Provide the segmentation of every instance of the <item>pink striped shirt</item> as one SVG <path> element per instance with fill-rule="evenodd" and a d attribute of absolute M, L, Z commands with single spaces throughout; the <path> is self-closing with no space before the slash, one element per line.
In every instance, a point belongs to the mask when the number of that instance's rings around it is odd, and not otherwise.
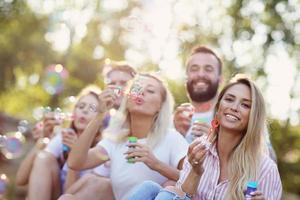
<path fill-rule="evenodd" d="M 203 163 L 204 171 L 197 189 L 197 193 L 193 198 L 193 200 L 203 200 L 224 199 L 229 182 L 228 180 L 223 181 L 219 183 L 218 182 L 220 174 L 220 166 L 219 159 L 215 144 L 209 150 Z M 282 187 L 279 173 L 276 164 L 266 155 L 262 160 L 260 173 L 258 180 L 258 188 L 263 194 L 265 199 L 270 200 L 277 200 L 281 199 Z M 177 184 L 181 185 L 187 176 L 191 168 L 190 164 L 186 158 L 184 162 L 183 168 L 180 173 L 180 177 Z"/>

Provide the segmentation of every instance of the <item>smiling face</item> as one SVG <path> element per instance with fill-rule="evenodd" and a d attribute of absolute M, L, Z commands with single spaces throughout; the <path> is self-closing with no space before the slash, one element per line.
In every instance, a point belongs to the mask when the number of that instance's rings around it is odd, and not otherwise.
<path fill-rule="evenodd" d="M 240 83 L 236 83 L 238 84 L 233 85 L 227 89 L 227 90 L 224 94 L 219 103 L 219 108 L 217 114 L 218 118 L 220 122 L 220 127 L 222 127 L 222 129 L 226 129 L 231 131 L 234 132 L 243 132 L 247 127 L 249 120 L 250 113 L 251 109 L 251 92 L 249 87 L 244 84 Z"/>
<path fill-rule="evenodd" d="M 153 116 L 157 113 L 158 113 L 161 107 L 163 101 L 163 97 L 164 91 L 162 84 L 157 80 L 154 78 L 146 76 L 140 76 L 140 78 L 132 85 L 130 93 L 133 94 L 128 99 L 127 107 L 129 112 L 132 113 L 145 114 L 143 115 Z M 138 98 L 133 97 L 138 93 Z"/>
<path fill-rule="evenodd" d="M 96 109 L 98 105 L 98 101 L 96 97 L 95 96 L 91 94 L 87 94 L 79 99 L 74 109 L 73 114 L 75 116 L 74 121 L 74 125 L 78 132 L 82 132 L 86 127 L 87 125 L 91 120 L 93 118 L 97 115 L 97 111 Z"/>
<path fill-rule="evenodd" d="M 192 101 L 199 102 L 204 102 L 210 100 L 215 97 L 218 89 L 220 79 L 219 70 L 219 63 L 217 59 L 214 55 L 206 53 L 197 53 L 192 55 L 189 59 L 187 66 L 187 81 L 186 86 L 190 97 Z"/>

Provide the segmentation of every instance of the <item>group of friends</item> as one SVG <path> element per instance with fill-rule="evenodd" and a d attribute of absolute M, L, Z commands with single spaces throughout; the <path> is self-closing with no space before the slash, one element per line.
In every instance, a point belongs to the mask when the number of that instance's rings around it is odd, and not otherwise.
<path fill-rule="evenodd" d="M 119 63 L 112 63 L 104 75 L 106 85 L 103 91 L 96 86 L 88 86 L 81 91 L 73 108 L 73 117 L 69 127 L 65 129 L 57 128 L 63 123 L 50 112 L 46 114 L 41 122 L 37 124 L 32 134 L 36 141 L 35 145 L 22 162 L 17 173 L 16 180 L 17 185 L 28 185 L 28 200 L 43 199 L 76 200 L 83 199 L 96 200 L 109 199 L 124 200 L 167 200 L 172 199 L 193 200 L 210 200 L 215 199 L 238 200 L 244 199 L 247 182 L 254 181 L 258 184 L 257 190 L 251 193 L 251 199 L 260 200 L 264 199 L 273 200 L 281 199 L 282 186 L 276 162 L 276 157 L 269 139 L 266 121 L 266 105 L 261 91 L 251 79 L 241 74 L 236 75 L 220 91 L 219 87 L 222 82 L 222 61 L 213 50 L 204 46 L 196 46 L 191 52 L 186 61 L 186 89 L 190 102 L 182 104 L 174 109 L 174 99 L 163 79 L 152 73 L 137 73 L 129 64 Z M 128 141 L 128 137 L 134 137 L 137 141 Z"/>

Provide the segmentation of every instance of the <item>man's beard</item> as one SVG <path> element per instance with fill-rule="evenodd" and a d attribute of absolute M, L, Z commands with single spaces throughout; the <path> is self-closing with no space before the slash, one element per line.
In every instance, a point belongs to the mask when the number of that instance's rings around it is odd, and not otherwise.
<path fill-rule="evenodd" d="M 218 81 L 214 82 L 208 81 L 210 80 L 205 80 L 208 85 L 207 89 L 204 91 L 194 91 L 193 86 L 198 80 L 191 80 L 186 83 L 187 85 L 187 90 L 192 101 L 197 102 L 205 102 L 210 100 L 214 98 L 216 95 L 218 89 L 219 83 Z"/>

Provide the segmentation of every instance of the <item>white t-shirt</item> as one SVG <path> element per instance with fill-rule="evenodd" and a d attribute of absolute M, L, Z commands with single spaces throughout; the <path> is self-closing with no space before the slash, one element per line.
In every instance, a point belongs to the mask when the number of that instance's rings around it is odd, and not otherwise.
<path fill-rule="evenodd" d="M 168 179 L 159 173 L 155 171 L 150 169 L 148 166 L 141 162 L 135 163 L 128 163 L 126 157 L 125 152 L 128 151 L 127 142 L 115 143 L 107 139 L 104 139 L 97 144 L 103 147 L 107 152 L 111 162 L 111 179 L 113 191 L 116 199 L 119 200 L 125 200 L 130 193 L 133 189 L 144 181 L 151 180 L 160 184 L 164 183 Z M 160 143 L 156 145 L 152 151 L 156 158 L 165 163 L 175 168 L 177 168 L 180 160 L 187 154 L 188 144 L 181 134 L 175 131 L 170 130 L 165 137 Z M 146 143 L 146 139 L 138 139 L 138 143 L 144 144 Z"/>
<path fill-rule="evenodd" d="M 62 136 L 59 132 L 56 136 L 54 136 L 44 150 L 47 152 L 51 153 L 54 157 L 59 158 L 63 155 L 63 149 Z M 108 177 L 109 172 L 107 172 L 107 170 L 104 165 L 100 165 L 95 168 L 91 169 L 84 170 L 80 171 L 80 176 L 84 176 L 83 175 L 92 171 L 97 171 L 97 174 Z M 60 172 L 60 178 L 62 185 L 64 184 L 66 177 L 68 169 L 67 163 L 64 163 L 64 164 Z"/>
<path fill-rule="evenodd" d="M 192 125 L 196 120 L 200 120 L 200 122 L 204 122 L 208 124 L 209 125 L 210 125 L 213 118 L 213 111 L 209 111 L 205 112 L 202 112 L 194 113 L 192 117 L 191 124 L 191 125 L 185 137 L 189 144 L 190 143 L 196 138 L 191 134 Z"/>

